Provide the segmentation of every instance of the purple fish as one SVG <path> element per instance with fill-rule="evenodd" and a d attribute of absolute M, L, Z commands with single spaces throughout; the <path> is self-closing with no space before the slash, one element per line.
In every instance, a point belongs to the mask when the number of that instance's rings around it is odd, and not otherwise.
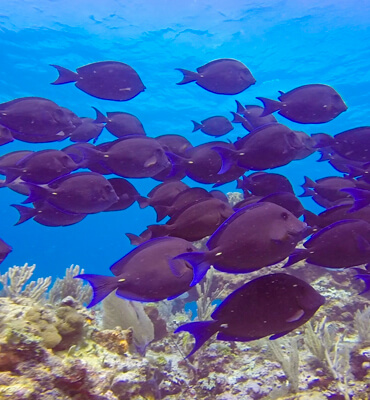
<path fill-rule="evenodd" d="M 86 280 L 93 288 L 93 299 L 87 307 L 92 307 L 101 301 L 112 292 L 116 290 L 116 295 L 125 299 L 146 302 L 151 302 L 174 298 L 186 292 L 190 289 L 190 284 L 193 272 L 191 266 L 183 260 L 178 260 L 170 265 L 169 260 L 185 251 L 194 251 L 195 249 L 191 243 L 179 238 L 166 237 L 164 238 L 153 239 L 142 244 L 127 254 L 110 267 L 110 269 L 114 276 L 105 276 L 89 274 L 84 274 L 74 277 Z"/>
<path fill-rule="evenodd" d="M 210 238 L 207 243 L 208 250 L 204 252 L 189 253 L 178 256 L 192 264 L 194 272 L 193 286 L 201 280 L 211 265 L 217 270 L 230 273 L 245 273 L 257 270 L 264 267 L 275 264 L 285 259 L 295 248 L 296 244 L 308 234 L 306 224 L 298 219 L 287 210 L 273 203 L 266 202 L 249 205 L 236 212 L 222 224 Z"/>
<path fill-rule="evenodd" d="M 70 135 L 69 139 L 73 142 L 89 142 L 92 138 L 94 143 L 96 142 L 104 127 L 104 124 L 96 122 L 93 118 L 80 118 L 81 123 Z"/>
<path fill-rule="evenodd" d="M 80 172 L 64 176 L 56 180 L 45 186 L 40 186 L 29 183 L 24 184 L 30 189 L 30 196 L 23 202 L 24 204 L 42 200 L 46 201 L 60 210 L 68 213 L 85 214 L 95 213 L 103 211 L 119 200 L 119 199 L 112 186 L 106 178 L 99 174 L 91 172 Z"/>
<path fill-rule="evenodd" d="M 209 199 L 204 199 L 194 204 L 189 206 L 183 210 L 177 215 L 173 217 L 164 225 L 149 225 L 148 229 L 152 231 L 152 237 L 169 236 L 179 237 L 189 241 L 196 241 L 210 235 L 228 218 L 235 212 L 231 207 L 231 206 L 222 201 L 211 196 Z"/>
<path fill-rule="evenodd" d="M 106 123 L 105 127 L 110 133 L 119 138 L 126 136 L 133 135 L 146 135 L 143 125 L 137 117 L 129 113 L 123 112 L 108 112 L 106 118 L 97 108 L 93 107 L 96 112 L 97 116 L 95 121 L 101 123 Z"/>
<path fill-rule="evenodd" d="M 287 164 L 294 160 L 298 151 L 302 148 L 302 144 L 297 138 L 294 132 L 283 124 L 271 124 L 258 128 L 235 143 L 235 149 L 223 149 L 216 145 L 212 148 L 219 153 L 222 158 L 222 167 L 218 174 L 224 174 L 235 165 L 244 168 L 256 171 L 279 167 Z"/>
<path fill-rule="evenodd" d="M 305 260 L 308 263 L 328 268 L 346 268 L 369 263 L 370 261 L 370 224 L 363 220 L 343 220 L 334 223 L 324 228 L 315 234 L 308 240 L 304 244 L 305 249 L 297 249 L 290 255 L 285 267 L 296 263 L 301 260 Z"/>
<path fill-rule="evenodd" d="M 185 168 L 186 175 L 193 180 L 200 183 L 212 183 L 216 186 L 233 181 L 245 173 L 247 169 L 236 165 L 232 165 L 229 170 L 221 174 L 219 171 L 222 165 L 222 159 L 219 153 L 212 148 L 216 146 L 220 148 L 232 151 L 235 150 L 232 144 L 219 141 L 215 141 L 213 142 L 205 143 L 188 149 L 186 152 L 185 157 L 180 157 L 169 154 L 173 167 L 172 174 L 176 172 L 178 168 Z"/>
<path fill-rule="evenodd" d="M 367 190 L 355 188 L 345 188 L 340 190 L 342 191 L 340 192 L 344 192 L 348 194 L 353 197 L 354 201 L 354 203 L 349 212 L 356 211 L 357 211 L 369 205 L 370 205 L 370 190 Z"/>
<path fill-rule="evenodd" d="M 293 131 L 301 145 L 299 150 L 297 150 L 294 160 L 298 160 L 303 159 L 309 156 L 314 153 L 317 149 L 315 147 L 315 140 L 309 135 L 304 132 L 300 131 Z"/>
<path fill-rule="evenodd" d="M 285 118 L 298 123 L 309 124 L 313 124 L 324 123 L 332 120 L 348 108 L 343 101 L 339 94 L 331 86 L 320 84 L 310 84 L 298 87 L 286 93 L 280 92 L 279 101 L 277 101 L 261 97 L 256 97 L 264 103 L 264 110 L 261 116 L 266 116 L 276 111 Z"/>
<path fill-rule="evenodd" d="M 273 340 L 283 336 L 307 322 L 325 302 L 325 298 L 306 282 L 293 276 L 280 273 L 276 273 L 259 277 L 245 284 L 230 294 L 216 309 L 211 315 L 212 321 L 193 322 L 185 324 L 176 329 L 175 333 L 185 331 L 191 333 L 195 339 L 195 344 L 192 350 L 187 356 L 188 358 L 193 354 L 210 338 L 217 332 L 217 340 L 246 342 L 259 339 L 268 336 Z"/>
<path fill-rule="evenodd" d="M 231 95 L 239 93 L 245 90 L 256 82 L 256 81 L 247 67 L 239 61 L 234 59 L 217 59 L 197 68 L 197 72 L 194 72 L 177 68 L 184 76 L 182 81 L 176 84 L 181 85 L 191 82 L 196 82 L 196 84 L 209 91 L 218 94 L 227 94 Z"/>
<path fill-rule="evenodd" d="M 261 115 L 265 108 L 255 105 L 246 105 L 244 108 L 239 101 L 236 100 L 237 108 L 237 113 L 232 112 L 234 118 L 232 122 L 235 123 L 241 123 L 246 130 L 251 131 L 265 125 L 278 122 L 273 115 L 267 115 L 261 118 Z"/>
<path fill-rule="evenodd" d="M 56 65 L 50 65 L 57 69 L 59 76 L 52 84 L 56 85 L 75 82 L 75 86 L 84 92 L 92 96 L 102 99 L 120 101 L 126 101 L 135 97 L 140 93 L 146 89 L 139 76 L 134 69 L 125 63 L 113 61 L 105 61 L 90 64 L 77 68 L 77 73 Z"/>
<path fill-rule="evenodd" d="M 91 164 L 99 164 L 104 168 L 117 175 L 126 178 L 137 178 L 152 177 L 164 169 L 170 164 L 166 155 L 162 147 L 155 139 L 144 136 L 127 136 L 110 143 L 105 147 L 100 147 L 91 148 L 85 147 L 81 150 L 85 153 L 89 168 Z"/>
<path fill-rule="evenodd" d="M 308 210 L 304 210 L 304 221 L 311 227 L 320 229 L 324 228 L 329 225 L 341 220 L 348 219 L 360 219 L 370 223 L 370 206 L 368 205 L 356 211 L 351 211 L 353 204 L 344 204 L 342 205 L 334 206 L 322 212 L 318 215 L 313 213 Z"/>
<path fill-rule="evenodd" d="M 58 105 L 50 100 L 44 98 L 34 97 L 24 97 L 0 104 L 0 123 L 10 130 L 14 139 L 32 143 L 42 143 L 65 140 L 81 122 L 79 118 L 71 111 Z"/>
<path fill-rule="evenodd" d="M 295 217 L 299 218 L 303 214 L 305 209 L 301 203 L 298 199 L 293 193 L 287 192 L 277 192 L 268 195 L 257 201 L 260 202 L 270 202 L 278 205 L 290 211 Z"/>
<path fill-rule="evenodd" d="M 272 193 L 279 192 L 289 192 L 294 194 L 293 188 L 289 180 L 284 176 L 280 174 L 274 173 L 260 172 L 256 172 L 247 176 L 243 176 L 241 181 L 238 180 L 237 188 L 242 189 L 244 193 L 245 198 L 252 194 L 258 196 L 266 196 Z"/>
<path fill-rule="evenodd" d="M 316 143 L 315 147 L 320 149 L 329 147 L 331 149 L 342 157 L 350 160 L 364 162 L 362 163 L 370 162 L 370 129 L 369 125 L 364 127 L 358 127 L 340 133 L 332 137 L 324 133 L 314 134 L 312 136 Z"/>
<path fill-rule="evenodd" d="M 2 172 L 6 175 L 6 183 L 9 183 L 19 178 L 25 182 L 28 182 L 38 184 L 45 184 L 50 182 L 77 169 L 78 165 L 64 151 L 49 149 L 47 150 L 42 150 L 28 154 L 16 162 L 15 165 L 1 168 Z"/>
<path fill-rule="evenodd" d="M 228 133 L 234 129 L 230 121 L 226 118 L 222 116 L 214 116 L 201 121 L 201 123 L 196 123 L 198 122 L 193 121 L 194 127 L 193 132 L 200 130 L 204 133 L 211 136 L 222 136 Z"/>
<path fill-rule="evenodd" d="M 12 247 L 11 247 L 7 244 L 1 239 L 0 240 L 0 264 L 4 261 L 8 254 L 12 251 Z"/>
<path fill-rule="evenodd" d="M 346 188 L 352 188 L 356 187 L 356 183 L 353 179 L 338 177 L 327 177 L 319 179 L 316 182 L 305 176 L 305 181 L 302 187 L 305 192 L 298 197 L 303 197 L 312 196 L 317 194 L 330 202 L 334 202 L 341 199 L 350 197 L 348 193 L 341 191 L 341 189 Z"/>
<path fill-rule="evenodd" d="M 85 218 L 87 214 L 73 214 L 64 212 L 55 207 L 49 203 L 45 201 L 38 201 L 34 203 L 34 208 L 27 207 L 22 205 L 12 204 L 11 206 L 15 208 L 19 213 L 19 219 L 14 225 L 18 225 L 32 218 L 33 220 L 42 225 L 50 227 L 54 227 L 67 226 L 75 224 L 79 222 Z"/>

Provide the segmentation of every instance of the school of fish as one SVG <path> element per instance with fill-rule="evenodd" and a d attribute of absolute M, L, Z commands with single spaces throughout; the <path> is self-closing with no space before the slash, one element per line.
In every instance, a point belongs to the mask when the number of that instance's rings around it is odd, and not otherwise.
<path fill-rule="evenodd" d="M 287 120 L 302 124 L 324 124 L 347 110 L 345 102 L 332 86 L 316 83 L 300 86 L 280 95 L 277 100 L 257 96 L 262 105 L 243 105 L 237 100 L 232 122 L 224 116 L 214 115 L 194 124 L 193 132 L 199 131 L 216 139 L 194 147 L 186 137 L 177 134 L 148 137 L 140 120 L 128 112 L 109 112 L 105 115 L 95 107 L 96 119 L 82 117 L 46 98 L 34 97 L 19 98 L 0 104 L 0 146 L 15 140 L 30 143 L 72 142 L 61 150 L 50 149 L 38 151 L 26 150 L 10 152 L 0 157 L 0 187 L 10 189 L 25 196 L 23 204 L 11 204 L 20 212 L 16 225 L 32 219 L 42 225 L 56 227 L 76 224 L 91 214 L 124 210 L 137 201 L 141 208 L 152 207 L 157 215 L 157 224 L 151 223 L 145 231 L 126 234 L 135 248 L 111 266 L 111 276 L 84 274 L 75 277 L 87 281 L 93 289 L 93 297 L 88 307 L 96 305 L 112 292 L 126 299 L 149 302 L 172 299 L 183 294 L 202 281 L 211 266 L 226 274 L 247 274 L 286 260 L 285 268 L 302 260 L 330 269 L 355 267 L 357 276 L 365 282 L 364 291 L 370 290 L 370 126 L 357 127 L 331 136 L 325 133 L 309 134 L 291 129 L 273 116 L 274 111 Z M 249 341 L 268 336 L 272 339 L 283 336 L 308 321 L 325 302 L 325 298 L 307 283 L 289 274 L 271 273 L 249 281 L 225 298 L 212 314 L 211 320 L 183 324 L 175 332 L 188 331 L 196 338 L 190 356 L 215 334 L 220 341 Z M 74 72 L 62 66 L 54 65 L 59 75 L 53 85 L 72 83 L 86 94 L 105 100 L 128 101 L 147 89 L 136 71 L 129 65 L 116 61 L 102 61 L 80 67 Z M 242 62 L 232 59 L 217 59 L 197 68 L 195 72 L 180 68 L 183 78 L 178 85 L 194 82 L 201 88 L 217 95 L 233 95 L 243 92 L 256 82 L 251 72 Z M 340 173 L 313 181 L 305 176 L 302 196 L 309 196 L 326 210 L 317 215 L 303 207 L 286 176 L 267 171 L 305 158 L 315 152 L 321 153 L 320 161 L 327 161 Z M 196 187 L 197 183 L 220 186 L 233 180 L 243 193 L 245 199 L 232 207 L 222 191 Z M 141 195 L 130 180 L 136 178 L 154 179 L 160 183 L 145 196 Z M 234 142 L 218 140 L 233 130 L 233 124 L 241 124 L 247 133 Z M 11 246 L 0 239 L 0 264 L 12 250 Z M 115 138 L 111 141 L 95 145 L 103 129 L 108 130 Z M 197 250 L 192 242 L 209 237 L 204 251 Z M 189 177 L 195 183 L 190 187 L 181 180 Z M 303 248 L 296 247 L 303 240 Z M 158 225 L 167 216 L 167 222 Z"/>

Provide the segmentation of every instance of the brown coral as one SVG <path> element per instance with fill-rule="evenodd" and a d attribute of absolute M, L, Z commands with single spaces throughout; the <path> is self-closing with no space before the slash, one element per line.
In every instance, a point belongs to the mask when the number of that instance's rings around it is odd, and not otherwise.
<path fill-rule="evenodd" d="M 110 330 L 106 329 L 101 331 L 96 331 L 92 333 L 92 338 L 95 342 L 112 352 L 121 355 L 127 353 L 133 341 L 132 329 L 122 330 Z"/>

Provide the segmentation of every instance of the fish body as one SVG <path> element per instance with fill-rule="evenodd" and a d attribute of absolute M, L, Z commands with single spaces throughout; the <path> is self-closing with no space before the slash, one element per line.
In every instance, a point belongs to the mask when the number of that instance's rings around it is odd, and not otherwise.
<path fill-rule="evenodd" d="M 122 101 L 126 101 L 135 97 L 145 89 L 144 85 L 136 71 L 129 65 L 121 62 L 113 61 L 104 61 L 90 64 L 77 68 L 76 73 L 58 65 L 51 65 L 57 69 L 59 76 L 52 84 L 56 85 L 75 82 L 75 86 L 84 92 L 94 97 L 107 100 Z"/>
<path fill-rule="evenodd" d="M 276 111 L 284 117 L 292 121 L 304 124 L 315 124 L 328 122 L 332 120 L 343 112 L 348 108 L 340 96 L 331 86 L 320 84 L 310 84 L 298 87 L 288 92 L 282 94 L 278 97 L 279 101 L 272 100 L 261 97 L 256 97 L 264 103 L 264 110 L 261 116 L 266 116 Z"/>
<path fill-rule="evenodd" d="M 278 205 L 268 202 L 262 202 L 249 205 L 237 211 L 222 224 L 212 235 L 206 245 L 209 251 L 185 254 L 178 256 L 193 264 L 194 274 L 193 285 L 200 281 L 211 265 L 217 270 L 230 273 L 245 273 L 257 270 L 264 267 L 275 264 L 285 259 L 295 248 L 296 244 L 307 235 L 307 225 L 295 217 L 292 213 Z"/>
<path fill-rule="evenodd" d="M 175 333 L 185 331 L 191 333 L 195 339 L 195 346 L 187 357 L 195 353 L 210 337 L 217 333 L 217 340 L 246 342 L 270 336 L 270 340 L 283 336 L 307 322 L 324 303 L 326 299 L 306 282 L 293 276 L 281 273 L 277 273 L 259 277 L 245 284 L 227 296 L 211 315 L 212 321 L 193 322 L 183 325 L 176 329 Z"/>
<path fill-rule="evenodd" d="M 289 180 L 283 175 L 275 173 L 269 173 L 260 171 L 262 172 L 255 172 L 247 176 L 243 176 L 241 181 L 238 182 L 238 188 L 242 189 L 245 197 L 251 194 L 258 196 L 266 196 L 273 193 L 278 192 L 289 192 L 294 194 L 293 188 Z"/>
<path fill-rule="evenodd" d="M 256 81 L 247 67 L 239 61 L 234 59 L 217 59 L 197 68 L 197 72 L 194 72 L 182 69 L 176 69 L 184 74 L 184 79 L 177 84 L 180 85 L 195 81 L 197 85 L 211 92 L 218 94 L 226 94 L 231 95 L 239 93 L 245 90 L 256 82 Z"/>
<path fill-rule="evenodd" d="M 73 142 L 88 142 L 93 139 L 93 142 L 96 142 L 104 127 L 104 124 L 96 122 L 93 118 L 80 118 L 81 123 L 70 135 L 69 139 Z"/>
<path fill-rule="evenodd" d="M 29 183 L 24 184 L 30 189 L 30 195 L 23 203 L 29 203 L 41 200 L 46 201 L 63 212 L 81 214 L 89 214 L 103 211 L 119 200 L 119 199 L 112 186 L 106 178 L 99 174 L 91 172 L 79 172 L 61 177 L 45 186 L 40 186 Z"/>
<path fill-rule="evenodd" d="M 200 124 L 192 120 L 194 127 L 193 132 L 200 130 L 204 133 L 210 136 L 222 136 L 230 132 L 233 128 L 231 122 L 226 118 L 222 116 L 214 116 L 201 121 Z"/>
<path fill-rule="evenodd" d="M 179 238 L 167 237 L 163 238 L 152 239 L 140 245 L 112 265 L 110 269 L 114 276 L 105 276 L 89 274 L 83 274 L 75 277 L 88 281 L 91 285 L 94 293 L 93 298 L 88 307 L 95 305 L 116 289 L 117 296 L 130 300 L 149 302 L 158 301 L 179 296 L 189 290 L 193 272 L 191 266 L 183 260 L 178 260 L 170 265 L 169 260 L 181 253 L 185 251 L 194 251 L 195 247 L 191 243 Z"/>
<path fill-rule="evenodd" d="M 363 220 L 341 220 L 325 227 L 315 234 L 308 240 L 304 244 L 305 249 L 296 249 L 289 257 L 289 259 L 285 266 L 291 265 L 301 260 L 305 260 L 308 263 L 328 268 L 347 268 L 363 264 L 370 263 L 370 224 Z"/>
<path fill-rule="evenodd" d="M 275 117 L 271 114 L 265 116 L 261 116 L 265 108 L 255 105 L 249 105 L 243 106 L 240 102 L 236 100 L 237 108 L 237 112 L 235 113 L 232 112 L 234 118 L 232 122 L 235 123 L 241 123 L 245 129 L 250 132 L 262 126 L 269 124 L 276 123 L 278 122 Z"/>
<path fill-rule="evenodd" d="M 43 143 L 63 140 L 69 136 L 81 123 L 80 119 L 71 111 L 58 105 L 50 100 L 44 98 L 34 97 L 24 97 L 0 104 L 0 123 L 10 130 L 14 139 L 32 143 Z"/>

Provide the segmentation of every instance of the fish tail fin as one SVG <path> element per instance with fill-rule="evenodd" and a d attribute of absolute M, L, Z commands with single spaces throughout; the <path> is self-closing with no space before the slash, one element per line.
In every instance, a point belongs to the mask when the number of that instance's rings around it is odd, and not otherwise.
<path fill-rule="evenodd" d="M 263 117 L 271 114 L 276 111 L 280 110 L 281 106 L 282 106 L 282 102 L 266 98 L 262 97 L 255 97 L 263 103 L 264 107 L 264 109 L 260 116 L 261 117 Z"/>
<path fill-rule="evenodd" d="M 162 220 L 167 216 L 170 209 L 170 207 L 168 206 L 157 205 L 153 207 L 157 215 L 156 222 L 158 222 Z"/>
<path fill-rule="evenodd" d="M 316 194 L 314 190 L 307 188 L 303 188 L 304 190 L 304 192 L 297 197 L 310 197 Z"/>
<path fill-rule="evenodd" d="M 152 238 L 162 237 L 164 236 L 168 236 L 171 230 L 171 225 L 167 225 L 165 224 L 163 225 L 150 225 L 147 227 L 152 233 Z"/>
<path fill-rule="evenodd" d="M 239 123 L 243 124 L 243 127 L 249 131 L 252 131 L 253 129 L 253 127 L 247 119 L 243 116 L 233 112 L 231 112 L 234 118 L 233 119 L 231 122 L 234 123 Z"/>
<path fill-rule="evenodd" d="M 312 134 L 311 137 L 314 141 L 315 143 L 313 147 L 314 148 L 323 148 L 333 146 L 335 143 L 335 139 L 329 135 L 325 133 L 318 133 L 316 134 Z"/>
<path fill-rule="evenodd" d="M 95 110 L 96 114 L 96 117 L 94 122 L 97 123 L 107 123 L 108 121 L 107 117 L 100 111 L 95 107 L 91 107 Z"/>
<path fill-rule="evenodd" d="M 129 240 L 131 245 L 135 245 L 136 246 L 141 244 L 145 242 L 147 240 L 140 236 L 130 233 L 125 233 L 126 236 Z"/>
<path fill-rule="evenodd" d="M 320 158 L 316 161 L 319 162 L 329 161 L 333 158 L 332 157 L 330 153 L 327 149 L 320 149 L 319 154 L 320 154 Z"/>
<path fill-rule="evenodd" d="M 197 72 L 195 72 L 183 69 L 177 68 L 175 69 L 183 73 L 184 76 L 183 77 L 182 81 L 178 82 L 177 85 L 181 85 L 196 81 L 198 79 L 199 75 Z"/>
<path fill-rule="evenodd" d="M 87 306 L 88 309 L 96 305 L 117 288 L 118 284 L 117 277 L 104 276 L 100 275 L 90 274 L 81 274 L 73 277 L 75 278 L 82 279 L 86 281 L 91 285 L 93 292 L 93 297 L 91 301 Z"/>
<path fill-rule="evenodd" d="M 232 168 L 235 164 L 238 158 L 239 153 L 235 150 L 223 147 L 216 146 L 211 148 L 213 149 L 212 150 L 216 151 L 220 156 L 222 160 L 222 165 L 219 171 L 218 170 L 218 174 L 222 174 L 225 173 Z"/>
<path fill-rule="evenodd" d="M 183 171 L 186 166 L 186 165 L 190 160 L 171 152 L 167 152 L 165 153 L 172 166 L 172 168 L 169 174 L 166 178 L 168 179 L 173 177 L 175 176 L 182 171 Z"/>
<path fill-rule="evenodd" d="M 201 129 L 202 128 L 202 124 L 196 122 L 196 121 L 192 120 L 191 122 L 194 124 L 194 127 L 192 132 L 194 132 Z"/>
<path fill-rule="evenodd" d="M 359 293 L 360 295 L 365 293 L 366 292 L 370 291 L 370 274 L 357 274 L 359 275 L 355 275 L 355 278 L 363 280 L 365 284 L 365 288 Z"/>
<path fill-rule="evenodd" d="M 78 74 L 63 67 L 56 65 L 49 64 L 53 67 L 56 68 L 59 74 L 59 77 L 53 82 L 50 84 L 56 85 L 68 83 L 75 82 L 78 80 Z"/>
<path fill-rule="evenodd" d="M 136 201 L 138 202 L 140 209 L 141 209 L 145 208 L 149 206 L 149 199 L 143 196 L 139 195 L 138 197 L 137 195 Z"/>
<path fill-rule="evenodd" d="M 302 186 L 301 184 L 302 188 L 314 188 L 316 186 L 316 182 L 315 182 L 311 179 L 306 176 L 304 176 L 304 182 Z"/>
<path fill-rule="evenodd" d="M 342 192 L 345 192 L 350 194 L 354 199 L 354 203 L 351 209 L 348 210 L 348 213 L 352 212 L 357 211 L 370 204 L 370 191 L 368 190 L 359 189 L 355 188 L 344 188 L 339 190 Z"/>
<path fill-rule="evenodd" d="M 193 279 L 190 286 L 194 286 L 201 281 L 206 274 L 210 266 L 210 265 L 207 259 L 207 252 L 190 252 L 188 253 L 183 253 L 173 258 L 174 260 L 178 259 L 182 259 L 188 262 L 193 268 Z"/>
<path fill-rule="evenodd" d="M 353 178 L 358 177 L 363 175 L 365 171 L 363 168 L 356 167 L 352 165 L 348 164 L 346 164 L 347 167 L 349 171 L 349 175 L 345 177 L 349 178 Z"/>
<path fill-rule="evenodd" d="M 15 208 L 19 213 L 19 220 L 14 224 L 15 226 L 20 224 L 32 218 L 36 215 L 37 215 L 37 211 L 33 208 L 30 208 L 25 206 L 14 204 L 10 205 Z"/>
<path fill-rule="evenodd" d="M 31 183 L 21 183 L 27 186 L 30 192 L 30 193 L 26 200 L 23 201 L 22 204 L 26 204 L 35 202 L 40 200 L 44 200 L 47 195 L 48 195 L 49 191 L 47 188 Z"/>
<path fill-rule="evenodd" d="M 245 111 L 245 107 L 237 100 L 235 100 L 237 107 L 236 113 L 241 114 L 243 114 Z"/>
<path fill-rule="evenodd" d="M 192 350 L 186 357 L 187 359 L 192 355 L 210 338 L 217 332 L 218 328 L 218 324 L 214 321 L 201 321 L 199 322 L 192 322 L 182 325 L 175 330 L 174 333 L 183 332 L 187 332 L 194 336 L 195 342 L 194 346 Z"/>
<path fill-rule="evenodd" d="M 288 260 L 284 266 L 282 267 L 284 268 L 293 265 L 298 262 L 307 258 L 308 256 L 308 250 L 306 249 L 295 249 L 291 255 L 290 255 Z"/>
<path fill-rule="evenodd" d="M 320 226 L 320 218 L 315 214 L 308 210 L 304 210 L 303 214 L 304 218 L 304 221 L 308 226 L 313 227 Z"/>

